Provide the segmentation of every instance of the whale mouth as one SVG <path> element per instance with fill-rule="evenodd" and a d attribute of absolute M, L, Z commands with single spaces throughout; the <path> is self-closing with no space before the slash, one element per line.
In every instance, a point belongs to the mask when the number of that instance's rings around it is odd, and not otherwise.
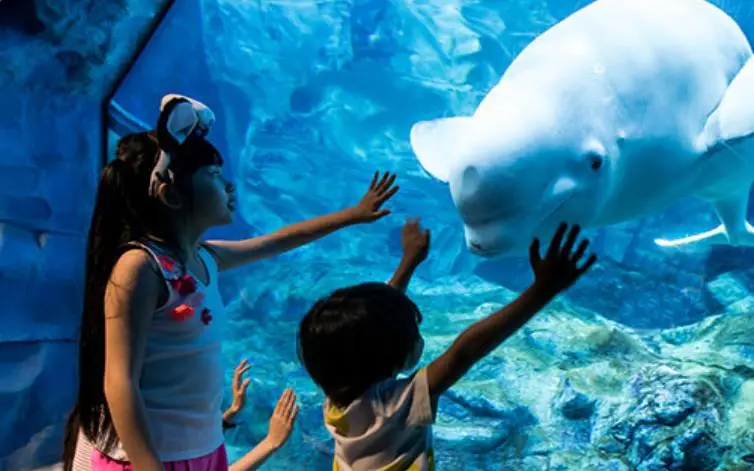
<path fill-rule="evenodd" d="M 494 256 L 500 252 L 496 250 L 486 249 L 480 245 L 476 243 L 470 243 L 469 246 L 470 250 L 476 255 L 483 257 L 490 257 Z"/>
<path fill-rule="evenodd" d="M 503 252 L 496 250 L 485 250 L 472 248 L 471 251 L 473 255 L 484 258 L 493 258 L 501 254 Z"/>
<path fill-rule="evenodd" d="M 485 258 L 493 258 L 505 254 L 519 254 L 521 251 L 521 246 L 514 240 L 509 239 L 504 241 L 504 243 L 494 243 L 489 245 L 485 245 L 468 239 L 466 244 L 469 250 L 475 255 Z"/>
<path fill-rule="evenodd" d="M 477 242 L 467 241 L 467 248 L 475 255 L 486 258 L 493 258 L 504 254 L 521 255 L 527 250 L 532 240 L 527 240 L 525 244 L 520 241 L 510 240 L 505 244 L 492 244 L 486 246 Z M 568 194 L 554 204 L 551 210 L 546 213 L 533 228 L 530 234 L 531 239 L 540 233 L 540 229 L 559 211 L 573 198 L 574 194 Z M 496 218 L 479 218 L 483 223 L 476 222 L 473 226 L 477 226 L 496 222 Z"/>

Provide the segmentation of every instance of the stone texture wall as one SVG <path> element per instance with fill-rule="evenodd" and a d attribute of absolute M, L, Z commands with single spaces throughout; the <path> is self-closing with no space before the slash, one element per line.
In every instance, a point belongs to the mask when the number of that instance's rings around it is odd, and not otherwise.
<path fill-rule="evenodd" d="M 76 386 L 76 343 L 81 313 L 81 300 L 86 233 L 100 164 L 100 104 L 125 62 L 134 57 L 138 36 L 143 35 L 166 0 L 75 1 L 71 0 L 4 1 L 0 8 L 0 156 L 0 298 L 4 302 L 0 334 L 0 470 L 21 470 L 45 465 L 60 459 L 64 418 L 73 403 Z"/>

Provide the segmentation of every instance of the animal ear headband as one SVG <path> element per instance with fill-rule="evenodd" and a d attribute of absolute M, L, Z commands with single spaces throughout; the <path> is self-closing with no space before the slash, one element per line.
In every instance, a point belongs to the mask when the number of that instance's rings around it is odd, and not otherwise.
<path fill-rule="evenodd" d="M 169 168 L 171 161 L 171 155 L 193 134 L 204 136 L 208 133 L 215 120 L 215 116 L 212 110 L 201 102 L 182 95 L 168 94 L 161 99 L 160 114 L 156 130 L 160 149 L 160 154 L 151 175 L 149 191 L 151 196 L 155 196 L 160 183 L 173 182 L 173 175 Z"/>

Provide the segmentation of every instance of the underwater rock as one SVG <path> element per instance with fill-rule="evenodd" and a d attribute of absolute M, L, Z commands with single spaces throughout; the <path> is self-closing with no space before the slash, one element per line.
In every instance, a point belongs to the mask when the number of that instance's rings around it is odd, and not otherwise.
<path fill-rule="evenodd" d="M 746 469 L 748 456 L 754 454 L 754 373 L 749 366 L 747 328 L 754 324 L 754 314 L 727 314 L 675 329 L 635 331 L 560 297 L 477 365 L 440 400 L 435 433 L 437 460 L 439 469 L 545 469 L 566 471 L 592 469 L 620 471 Z M 332 442 L 315 431 L 321 426 L 320 398 L 297 362 L 294 342 L 279 343 L 279 335 L 294 333 L 301 315 L 316 298 L 335 288 L 362 281 L 389 278 L 384 259 L 376 264 L 367 252 L 362 266 L 325 262 L 312 253 L 293 256 L 265 267 L 245 283 L 243 300 L 232 305 L 234 348 L 265 358 L 259 374 L 273 385 L 275 380 L 294 385 L 314 411 L 301 416 L 301 428 L 322 439 L 297 443 L 314 453 Z M 466 326 L 510 302 L 517 293 L 472 276 L 426 277 L 417 275 L 408 292 L 423 312 L 422 330 L 426 343 L 422 364 L 443 352 Z M 270 292 L 281 292 L 297 300 L 293 303 Z M 272 405 L 273 395 L 266 392 L 260 399 Z M 308 270 L 298 269 L 306 262 Z"/>
<path fill-rule="evenodd" d="M 462 450 L 472 453 L 481 453 L 492 450 L 508 441 L 522 430 L 535 423 L 537 419 L 527 407 L 515 404 L 504 405 L 495 403 L 483 397 L 465 390 L 461 391 L 450 390 L 440 401 L 439 407 L 442 412 L 436 428 L 435 439 L 439 446 L 452 447 L 457 450 Z"/>
<path fill-rule="evenodd" d="M 575 420 L 582 420 L 590 418 L 594 412 L 596 401 L 584 394 L 574 389 L 570 381 L 566 379 L 564 386 L 559 395 L 554 406 L 566 419 Z"/>
<path fill-rule="evenodd" d="M 716 468 L 727 448 L 716 440 L 723 421 L 724 399 L 704 377 L 686 376 L 667 366 L 648 366 L 628 382 L 625 393 L 626 401 L 616 409 L 611 407 L 604 410 L 608 414 L 595 429 L 595 443 L 600 451 L 605 453 L 626 456 L 631 465 L 642 470 L 666 469 L 673 470 L 689 469 L 692 464 L 699 470 L 711 470 Z"/>

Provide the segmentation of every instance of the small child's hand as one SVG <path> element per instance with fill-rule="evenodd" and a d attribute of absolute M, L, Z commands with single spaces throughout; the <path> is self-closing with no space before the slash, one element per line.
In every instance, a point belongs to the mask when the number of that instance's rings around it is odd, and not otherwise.
<path fill-rule="evenodd" d="M 560 225 L 554 236 L 544 259 L 540 255 L 539 241 L 534 239 L 530 248 L 530 261 L 535 277 L 535 284 L 550 294 L 554 295 L 568 288 L 590 268 L 596 262 L 597 258 L 593 253 L 581 266 L 577 266 L 585 254 L 589 244 L 586 239 L 581 242 L 575 252 L 573 250 L 581 228 L 577 225 L 572 226 L 564 245 L 562 245 L 568 227 L 565 223 Z"/>
<path fill-rule="evenodd" d="M 430 234 L 429 230 L 422 230 L 419 219 L 407 219 L 402 231 L 402 242 L 404 258 L 414 265 L 418 265 L 426 259 L 430 248 Z"/>
<path fill-rule="evenodd" d="M 298 412 L 298 405 L 296 405 L 297 396 L 289 387 L 280 397 L 270 420 L 268 434 L 265 440 L 270 447 L 276 450 L 282 446 L 290 436 L 296 416 Z"/>
<path fill-rule="evenodd" d="M 229 418 L 238 414 L 242 410 L 245 405 L 246 395 L 246 391 L 251 379 L 243 379 L 243 375 L 251 368 L 246 359 L 243 359 L 237 366 L 234 371 L 232 386 L 233 401 L 230 407 L 226 412 L 226 416 L 230 416 Z"/>
<path fill-rule="evenodd" d="M 374 176 L 371 182 L 368 190 L 359 203 L 351 209 L 353 218 L 357 222 L 373 222 L 391 213 L 389 209 L 381 209 L 382 205 L 394 195 L 399 190 L 399 186 L 393 184 L 397 175 L 385 172 L 378 183 L 379 172 L 375 172 Z"/>

